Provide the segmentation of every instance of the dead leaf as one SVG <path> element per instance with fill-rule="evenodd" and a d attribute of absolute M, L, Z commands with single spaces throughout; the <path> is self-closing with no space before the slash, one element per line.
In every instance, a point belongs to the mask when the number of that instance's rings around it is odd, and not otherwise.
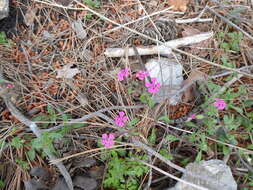
<path fill-rule="evenodd" d="M 204 56 L 209 52 L 204 49 L 207 48 L 211 42 L 211 39 L 208 39 L 201 42 L 197 43 L 191 45 L 191 53 L 194 54 L 201 54 L 201 56 Z M 198 34 L 202 33 L 201 32 L 200 30 L 190 27 L 184 28 L 184 31 L 182 32 L 182 36 L 184 37 L 191 36 Z"/>
<path fill-rule="evenodd" d="M 207 79 L 207 78 L 206 74 L 201 72 L 197 70 L 193 70 L 190 74 L 188 78 L 189 79 L 184 80 L 182 84 L 182 88 L 186 88 L 183 93 L 182 100 L 184 103 L 190 102 L 194 100 L 196 95 L 196 81 L 198 80 L 202 80 Z"/>
<path fill-rule="evenodd" d="M 25 24 L 28 26 L 31 26 L 34 22 L 35 17 L 36 15 L 37 9 L 29 8 L 26 13 L 24 17 Z"/>
<path fill-rule="evenodd" d="M 71 25 L 73 30 L 75 31 L 77 38 L 81 39 L 85 39 L 87 37 L 87 33 L 83 26 L 85 24 L 83 23 L 82 23 L 81 19 L 76 20 L 78 21 L 73 21 Z"/>
<path fill-rule="evenodd" d="M 185 12 L 187 10 L 187 6 L 190 1 L 191 0 L 168 0 L 168 4 L 171 6 L 175 6 L 172 8 L 172 10 Z"/>
<path fill-rule="evenodd" d="M 76 74 L 80 73 L 79 69 L 74 66 L 74 64 L 68 64 L 64 66 L 63 67 L 62 69 L 58 69 L 57 72 L 57 77 L 55 78 L 59 78 L 72 79 Z"/>

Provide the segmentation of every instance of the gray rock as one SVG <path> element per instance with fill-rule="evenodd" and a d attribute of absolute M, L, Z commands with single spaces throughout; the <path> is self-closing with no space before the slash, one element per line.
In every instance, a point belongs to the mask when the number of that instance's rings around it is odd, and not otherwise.
<path fill-rule="evenodd" d="M 88 157 L 89 158 L 81 158 L 74 160 L 73 164 L 74 166 L 75 167 L 80 168 L 84 167 L 88 168 L 94 166 L 96 164 L 96 160 L 92 158 Z"/>
<path fill-rule="evenodd" d="M 45 180 L 45 179 L 49 178 L 50 174 L 45 168 L 41 167 L 35 167 L 31 169 L 30 174 L 31 176 L 35 176 Z"/>
<path fill-rule="evenodd" d="M 9 11 L 9 0 L 0 0 L 0 20 L 6 17 L 8 17 Z"/>
<path fill-rule="evenodd" d="M 59 178 L 56 184 L 53 188 L 52 190 L 69 190 L 69 189 L 66 182 L 65 182 L 64 178 Z"/>
<path fill-rule="evenodd" d="M 25 181 L 24 180 L 25 190 L 37 190 L 48 189 L 48 187 L 44 184 L 45 183 L 39 180 L 38 181 L 34 179 L 29 179 L 31 180 Z"/>
<path fill-rule="evenodd" d="M 92 178 L 88 177 L 80 176 L 76 176 L 73 181 L 73 185 L 76 187 L 78 187 L 84 190 L 95 190 L 97 188 L 98 184 L 96 180 Z"/>
<path fill-rule="evenodd" d="M 187 174 L 184 174 L 182 178 L 184 180 L 208 189 L 209 190 L 237 190 L 237 185 L 233 177 L 230 169 L 223 161 L 219 160 L 211 160 L 207 161 L 202 161 L 198 163 L 191 163 L 186 166 L 186 171 L 192 172 L 193 174 L 201 176 L 206 179 L 210 179 L 209 180 L 205 180 L 193 177 Z M 166 190 L 197 190 L 197 189 L 182 182 L 178 182 L 175 187 Z"/>

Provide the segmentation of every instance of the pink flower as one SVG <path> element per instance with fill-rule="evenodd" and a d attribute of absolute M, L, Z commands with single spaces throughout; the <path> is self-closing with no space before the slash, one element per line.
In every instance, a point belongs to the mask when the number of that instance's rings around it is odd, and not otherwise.
<path fill-rule="evenodd" d="M 107 134 L 103 134 L 102 137 L 102 142 L 101 142 L 106 148 L 110 148 L 111 147 L 115 144 L 114 139 L 114 137 L 115 139 L 114 134 L 110 133 L 109 135 Z"/>
<path fill-rule="evenodd" d="M 13 84 L 7 84 L 6 88 L 7 88 L 11 89 L 15 87 L 14 86 Z"/>
<path fill-rule="evenodd" d="M 126 79 L 129 75 L 129 73 L 130 69 L 126 68 L 122 70 L 118 73 L 118 81 L 123 81 L 125 76 Z"/>
<path fill-rule="evenodd" d="M 138 78 L 140 80 L 144 80 L 145 78 L 145 77 L 149 76 L 149 73 L 146 71 L 140 71 L 136 73 L 136 78 Z"/>
<path fill-rule="evenodd" d="M 223 110 L 226 106 L 227 105 L 223 99 L 215 98 L 216 102 L 213 103 L 214 106 L 219 110 Z"/>
<path fill-rule="evenodd" d="M 188 117 L 193 120 L 194 119 L 196 119 L 196 114 L 192 114 Z"/>
<path fill-rule="evenodd" d="M 147 81 L 145 85 L 147 88 L 148 86 L 148 92 L 152 94 L 154 94 L 158 92 L 159 92 L 159 90 L 160 86 L 161 86 L 159 82 L 158 83 L 156 78 L 151 78 L 151 83 Z"/>
<path fill-rule="evenodd" d="M 128 118 L 126 117 L 124 112 L 119 112 L 119 114 L 115 119 L 115 124 L 118 126 L 123 127 L 128 120 Z"/>

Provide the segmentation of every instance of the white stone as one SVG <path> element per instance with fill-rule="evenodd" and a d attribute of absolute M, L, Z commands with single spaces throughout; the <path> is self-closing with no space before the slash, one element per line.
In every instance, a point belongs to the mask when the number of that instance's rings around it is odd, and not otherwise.
<path fill-rule="evenodd" d="M 200 176 L 204 179 L 195 178 L 190 175 L 186 174 L 183 175 L 182 179 L 186 181 L 200 186 L 208 189 L 209 190 L 237 190 L 237 185 L 232 175 L 230 168 L 221 160 L 211 160 L 207 161 L 202 161 L 198 163 L 191 163 L 186 166 L 186 171 L 188 171 L 196 175 Z M 168 190 L 197 190 L 197 188 L 193 187 L 182 182 L 178 182 L 175 187 L 167 189 Z M 207 180 L 203 180 L 205 179 L 209 179 Z"/>
<path fill-rule="evenodd" d="M 183 81 L 183 77 L 182 73 L 183 67 L 179 64 L 172 60 L 163 58 L 159 58 L 161 59 L 152 59 L 147 62 L 145 66 L 150 75 L 151 78 L 157 78 L 157 82 L 161 83 L 161 87 L 159 92 L 153 96 L 153 101 L 158 102 L 162 101 L 166 99 L 169 99 L 170 104 L 174 105 L 180 102 L 181 96 L 178 92 L 181 88 L 182 83 Z"/>
<path fill-rule="evenodd" d="M 8 17 L 9 9 L 9 0 L 0 0 L 0 20 L 6 17 Z"/>

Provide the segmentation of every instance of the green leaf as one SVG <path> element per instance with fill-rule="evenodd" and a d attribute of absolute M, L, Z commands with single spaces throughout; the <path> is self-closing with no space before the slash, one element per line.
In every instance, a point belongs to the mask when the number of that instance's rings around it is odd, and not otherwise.
<path fill-rule="evenodd" d="M 189 122 L 185 122 L 186 126 L 191 127 L 197 128 L 196 127 L 198 126 L 196 124 L 190 121 Z"/>
<path fill-rule="evenodd" d="M 34 149 L 30 149 L 27 153 L 28 154 L 28 158 L 32 161 L 36 160 L 35 159 L 36 153 Z"/>
<path fill-rule="evenodd" d="M 229 12 L 229 15 L 233 16 L 237 16 L 238 14 L 242 13 L 247 9 L 245 8 L 237 8 L 233 9 L 233 10 Z"/>
<path fill-rule="evenodd" d="M 243 105 L 247 108 L 248 107 L 252 107 L 253 105 L 253 100 L 247 100 L 243 102 Z"/>
<path fill-rule="evenodd" d="M 166 141 L 170 143 L 174 142 L 179 140 L 180 139 L 172 135 L 167 135 L 166 137 Z"/>
<path fill-rule="evenodd" d="M 230 48 L 229 44 L 225 42 L 224 42 L 220 44 L 220 47 L 225 50 L 228 51 Z"/>
<path fill-rule="evenodd" d="M 151 134 L 148 138 L 148 142 L 152 145 L 154 145 L 156 141 L 156 129 L 154 128 L 152 128 Z"/>
<path fill-rule="evenodd" d="M 208 147 L 206 141 L 206 139 L 205 134 L 201 134 L 200 150 L 201 149 L 203 151 L 207 151 Z"/>
<path fill-rule="evenodd" d="M 140 101 L 145 104 L 147 104 L 150 108 L 154 107 L 155 103 L 153 102 L 152 98 L 149 94 L 145 93 L 142 93 L 141 97 L 140 95 Z"/>
<path fill-rule="evenodd" d="M 196 162 L 200 162 L 202 158 L 202 151 L 199 151 L 197 155 L 195 160 Z"/>
<path fill-rule="evenodd" d="M 228 58 L 226 56 L 222 56 L 221 59 L 221 60 L 223 64 L 223 65 L 227 65 L 228 63 Z"/>
<path fill-rule="evenodd" d="M 47 105 L 47 112 L 49 113 L 49 117 L 51 121 L 56 122 L 56 118 L 57 118 L 55 110 L 49 105 Z"/>
<path fill-rule="evenodd" d="M 253 144 L 251 144 L 247 146 L 247 149 L 253 150 Z"/>
<path fill-rule="evenodd" d="M 233 104 L 229 104 L 229 107 L 233 109 L 238 112 L 238 113 L 243 114 L 244 111 L 240 108 L 232 105 Z"/>
<path fill-rule="evenodd" d="M 223 154 L 226 155 L 230 154 L 231 152 L 231 151 L 227 146 L 223 145 L 222 148 Z"/>
<path fill-rule="evenodd" d="M 173 158 L 172 154 L 169 153 L 167 149 L 163 148 L 159 151 L 159 152 L 162 156 L 169 160 L 173 160 Z"/>
<path fill-rule="evenodd" d="M 16 148 L 21 148 L 24 144 L 24 140 L 23 140 L 19 137 L 14 137 L 12 140 L 11 145 Z"/>
<path fill-rule="evenodd" d="M 5 187 L 5 183 L 1 180 L 0 181 L 0 188 L 4 188 Z"/>
<path fill-rule="evenodd" d="M 48 115 L 39 115 L 41 116 L 37 116 L 32 119 L 34 121 L 38 122 L 43 121 L 47 121 L 48 122 L 50 118 L 49 117 Z M 49 127 L 47 126 L 51 123 L 42 123 L 41 125 L 44 127 Z"/>
<path fill-rule="evenodd" d="M 93 8 L 100 8 L 101 6 L 100 2 L 96 0 L 84 0 L 85 3 L 89 6 Z"/>
<path fill-rule="evenodd" d="M 204 119 L 204 115 L 198 114 L 200 115 L 196 115 L 196 119 L 201 120 L 199 119 Z"/>
<path fill-rule="evenodd" d="M 140 120 L 139 118 L 134 118 L 129 122 L 128 122 L 127 126 L 130 128 L 134 128 L 136 125 Z"/>
<path fill-rule="evenodd" d="M 27 171 L 30 167 L 29 166 L 28 162 L 22 160 L 17 158 L 16 161 L 17 164 L 23 169 Z"/>
<path fill-rule="evenodd" d="M 50 138 L 54 139 L 58 139 L 63 138 L 63 135 L 59 133 L 55 132 L 51 132 L 53 133 L 49 133 L 48 136 Z"/>
<path fill-rule="evenodd" d="M 88 20 L 92 19 L 93 15 L 93 13 L 89 12 L 88 12 L 85 17 L 86 20 Z"/>
<path fill-rule="evenodd" d="M 0 44 L 4 44 L 9 42 L 8 41 L 5 33 L 4 32 L 0 32 Z"/>
<path fill-rule="evenodd" d="M 172 119 L 171 121 L 167 115 L 165 115 L 160 117 L 159 116 L 158 121 L 163 121 L 167 124 L 169 124 L 173 122 Z"/>

